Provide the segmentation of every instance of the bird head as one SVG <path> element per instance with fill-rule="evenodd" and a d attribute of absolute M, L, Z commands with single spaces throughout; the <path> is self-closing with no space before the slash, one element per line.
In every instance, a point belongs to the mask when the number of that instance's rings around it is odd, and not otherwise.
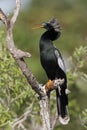
<path fill-rule="evenodd" d="M 47 30 L 49 30 L 53 29 L 53 28 L 50 23 L 46 22 L 44 22 L 41 24 L 43 25 L 41 26 Z"/>
<path fill-rule="evenodd" d="M 54 29 L 54 31 L 59 32 L 61 32 L 61 27 L 57 20 L 57 18 L 56 20 L 53 16 L 48 22 L 43 22 L 43 23 L 39 25 L 32 29 L 42 28 L 46 28 L 44 29 L 49 30 Z"/>

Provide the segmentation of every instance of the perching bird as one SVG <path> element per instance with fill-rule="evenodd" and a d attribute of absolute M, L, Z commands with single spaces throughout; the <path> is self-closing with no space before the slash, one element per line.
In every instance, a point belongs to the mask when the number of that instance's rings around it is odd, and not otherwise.
<path fill-rule="evenodd" d="M 45 28 L 46 30 L 46 32 L 42 34 L 41 38 L 40 39 L 40 58 L 41 64 L 44 69 L 46 72 L 48 79 L 53 81 L 53 80 L 57 79 L 61 78 L 59 79 L 64 79 L 64 83 L 62 84 L 60 88 L 60 93 L 58 88 L 56 89 L 57 103 L 58 115 L 60 123 L 64 124 L 68 124 L 69 120 L 70 120 L 68 110 L 68 95 L 66 94 L 67 86 L 67 81 L 65 65 L 61 54 L 59 50 L 53 45 L 53 41 L 60 37 L 61 33 L 61 27 L 60 25 L 55 18 L 51 18 L 51 20 L 47 22 L 42 23 L 41 25 L 36 28 Z"/>

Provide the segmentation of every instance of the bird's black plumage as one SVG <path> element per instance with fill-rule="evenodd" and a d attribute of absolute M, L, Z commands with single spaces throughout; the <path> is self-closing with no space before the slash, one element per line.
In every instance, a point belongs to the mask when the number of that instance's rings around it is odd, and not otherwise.
<path fill-rule="evenodd" d="M 67 110 L 68 101 L 68 97 L 65 92 L 65 91 L 67 88 L 67 81 L 65 65 L 63 59 L 59 50 L 53 45 L 53 41 L 57 39 L 60 36 L 61 32 L 61 28 L 59 24 L 55 18 L 51 18 L 51 20 L 47 22 L 45 22 L 42 24 L 42 28 L 43 27 L 47 30 L 46 32 L 42 34 L 40 41 L 40 60 L 42 65 L 45 70 L 48 77 L 48 79 L 55 80 L 57 78 L 59 78 L 64 79 L 64 83 L 61 86 L 60 94 L 59 95 L 59 91 L 60 90 L 56 89 L 57 101 L 58 115 L 62 118 L 60 120 L 64 119 L 64 121 L 59 121 L 66 125 L 69 120 L 68 109 Z"/>

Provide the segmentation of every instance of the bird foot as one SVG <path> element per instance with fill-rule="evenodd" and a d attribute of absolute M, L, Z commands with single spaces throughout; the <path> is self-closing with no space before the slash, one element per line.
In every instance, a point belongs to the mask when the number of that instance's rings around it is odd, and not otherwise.
<path fill-rule="evenodd" d="M 46 91 L 52 90 L 54 87 L 54 81 L 53 80 L 49 80 L 46 84 L 45 89 L 46 87 Z"/>

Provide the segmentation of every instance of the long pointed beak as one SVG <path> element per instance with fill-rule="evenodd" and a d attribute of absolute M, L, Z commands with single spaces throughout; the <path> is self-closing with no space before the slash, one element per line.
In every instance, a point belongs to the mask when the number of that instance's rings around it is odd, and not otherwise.
<path fill-rule="evenodd" d="M 31 29 L 36 29 L 43 28 L 45 26 L 41 25 L 38 25 L 34 27 Z"/>

